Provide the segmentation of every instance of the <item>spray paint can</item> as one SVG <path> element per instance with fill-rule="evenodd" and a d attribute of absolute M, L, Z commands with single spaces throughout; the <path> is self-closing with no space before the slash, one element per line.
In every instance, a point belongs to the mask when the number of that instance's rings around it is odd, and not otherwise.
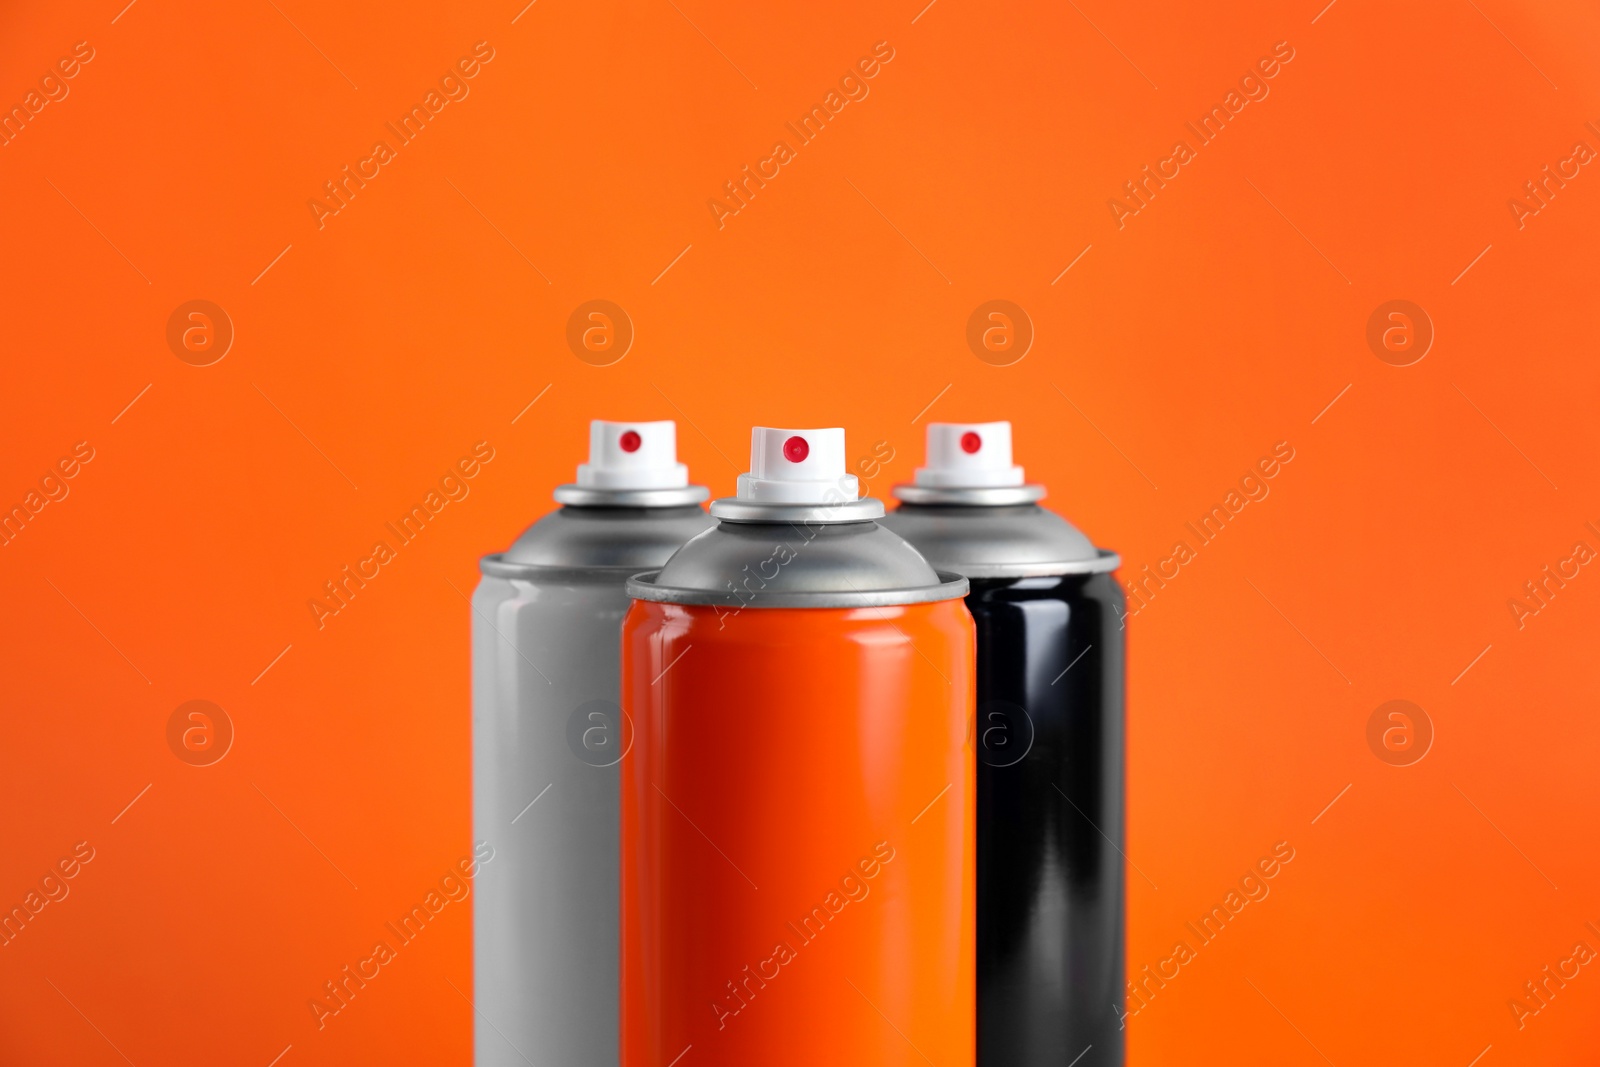
<path fill-rule="evenodd" d="M 576 484 L 559 487 L 553 496 L 563 506 L 529 527 L 508 551 L 481 560 L 482 578 L 473 597 L 473 838 L 495 847 L 495 862 L 483 866 L 474 895 L 474 1001 L 476 1064 L 480 1067 L 524 1067 L 528 1060 L 586 1067 L 617 1065 L 618 855 L 618 763 L 629 735 L 619 709 L 619 637 L 629 575 L 662 564 L 677 547 L 712 524 L 700 505 L 708 489 L 689 484 L 686 466 L 677 463 L 674 422 L 617 423 L 591 422 L 589 463 L 579 465 Z"/>
<path fill-rule="evenodd" d="M 968 605 L 977 627 L 978 1059 L 979 1067 L 1097 1067 L 1123 1064 L 1124 940 L 1124 596 L 1111 574 L 1120 562 L 1063 519 L 1037 505 L 1046 492 L 1012 463 L 1010 423 L 928 425 L 926 466 L 917 470 L 914 483 L 893 489 L 901 504 L 883 523 L 921 550 L 935 567 L 969 577 Z"/>
<path fill-rule="evenodd" d="M 622 781 L 622 1064 L 626 1067 L 734 1067 L 921 1067 L 931 1055 L 944 1067 L 971 1067 L 973 1060 L 973 754 L 971 740 L 973 636 L 964 579 L 938 574 L 913 548 L 874 521 L 884 511 L 845 470 L 844 431 L 754 429 L 750 472 L 738 478 L 738 496 L 711 504 L 719 525 L 690 541 L 658 572 L 637 576 L 623 633 L 623 705 L 636 729 Z"/>

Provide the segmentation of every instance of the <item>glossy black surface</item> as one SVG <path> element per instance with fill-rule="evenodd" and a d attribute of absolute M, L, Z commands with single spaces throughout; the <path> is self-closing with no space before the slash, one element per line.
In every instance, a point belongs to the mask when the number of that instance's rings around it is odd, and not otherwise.
<path fill-rule="evenodd" d="M 978 642 L 977 1017 L 978 1067 L 1121 1067 L 1125 1034 L 1120 1021 L 1124 981 L 1124 644 L 1122 592 L 1110 574 L 1016 579 L 974 579 L 967 603 L 976 621 Z"/>

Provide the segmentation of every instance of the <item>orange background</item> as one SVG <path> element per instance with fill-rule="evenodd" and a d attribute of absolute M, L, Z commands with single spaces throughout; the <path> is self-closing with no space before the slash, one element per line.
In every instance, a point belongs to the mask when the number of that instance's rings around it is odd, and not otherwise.
<path fill-rule="evenodd" d="M 1594 651 L 1600 582 L 1588 566 L 1520 629 L 1506 602 L 1581 539 L 1598 548 L 1594 255 L 1600 180 L 1589 165 L 1521 228 L 1506 202 L 1581 139 L 1598 148 L 1600 19 L 1589 5 L 1498 1 L 1191 5 L 906 3 L 767 6 L 672 0 L 413 5 L 111 1 L 0 12 L 0 100 L 9 108 L 82 39 L 96 55 L 0 154 L 5 220 L 0 504 L 9 510 L 80 440 L 96 455 L 0 554 L 5 619 L 0 906 L 14 908 L 80 840 L 96 855 L 0 956 L 0 1057 L 6 1064 L 468 1062 L 471 915 L 454 903 L 320 1032 L 306 1003 L 469 852 L 468 605 L 478 555 L 507 545 L 580 461 L 587 418 L 678 418 L 683 457 L 716 494 L 730 493 L 752 425 L 846 425 L 853 456 L 887 440 L 897 455 L 871 491 L 911 476 L 927 420 L 1013 419 L 1019 459 L 1060 508 L 1139 573 L 1280 440 L 1296 459 L 1130 623 L 1129 972 L 1154 963 L 1279 840 L 1296 849 L 1264 901 L 1250 905 L 1128 1024 L 1132 1062 L 1575 1064 L 1600 1041 L 1600 974 L 1589 964 L 1520 1029 L 1507 1002 L 1600 926 Z M 720 231 L 705 204 L 881 40 L 895 51 L 869 88 Z M 496 458 L 321 631 L 306 605 L 479 440 Z M 1106 203 L 1282 40 L 1295 58 L 1120 231 Z M 482 39 L 495 58 L 322 230 L 307 204 Z M 638 337 L 621 362 L 596 368 L 567 349 L 567 316 L 593 297 L 624 306 Z M 1038 336 L 1020 363 L 993 367 L 966 347 L 967 316 L 993 297 L 1023 306 Z M 231 751 L 209 768 L 180 762 L 165 739 L 172 710 L 194 698 L 220 704 L 237 730 Z M 1395 297 L 1424 307 L 1438 335 L 1422 362 L 1395 368 L 1367 348 L 1367 317 Z M 214 366 L 180 362 L 164 337 L 172 310 L 197 297 L 225 308 L 238 336 Z M 1397 697 L 1424 708 L 1437 734 L 1421 763 L 1386 766 L 1365 740 L 1372 710 Z"/>

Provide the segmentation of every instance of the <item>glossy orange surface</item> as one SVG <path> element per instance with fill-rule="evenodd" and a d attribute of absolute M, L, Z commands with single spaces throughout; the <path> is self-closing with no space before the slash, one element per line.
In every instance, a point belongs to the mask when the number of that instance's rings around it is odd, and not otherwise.
<path fill-rule="evenodd" d="M 894 1067 L 932 1062 L 948 1067 L 974 1062 L 974 752 L 969 740 L 973 696 L 973 627 L 963 602 L 867 609 L 749 609 L 720 620 L 714 608 L 635 602 L 624 624 L 623 702 L 634 726 L 633 745 L 623 763 L 622 1064 L 626 1067 L 666 1067 L 691 1047 L 695 1066 L 760 1064 L 766 1067 Z"/>

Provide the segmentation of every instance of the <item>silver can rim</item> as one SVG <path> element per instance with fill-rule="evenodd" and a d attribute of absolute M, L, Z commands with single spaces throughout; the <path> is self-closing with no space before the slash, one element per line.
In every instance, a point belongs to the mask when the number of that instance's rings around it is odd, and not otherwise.
<path fill-rule="evenodd" d="M 495 578 L 545 582 L 568 581 L 578 582 L 591 581 L 619 583 L 637 572 L 637 564 L 627 564 L 616 566 L 569 566 L 507 562 L 501 552 L 484 556 L 480 560 L 480 570 L 483 575 Z"/>
<path fill-rule="evenodd" d="M 722 521 L 746 523 L 777 524 L 795 523 L 830 524 L 871 521 L 885 517 L 886 510 L 882 501 L 871 497 L 831 504 L 790 504 L 761 501 L 742 500 L 736 497 L 715 499 L 708 510 L 712 516 Z"/>
<path fill-rule="evenodd" d="M 1096 549 L 1097 557 L 1090 559 L 1059 561 L 1045 561 L 1008 564 L 955 564 L 966 577 L 973 579 L 993 579 L 1060 576 L 1083 574 L 1109 573 L 1119 568 L 1121 564 L 1120 556 L 1114 550 Z"/>
<path fill-rule="evenodd" d="M 1045 485 L 1040 484 L 1027 484 L 1020 486 L 990 487 L 934 487 L 903 483 L 891 487 L 891 493 L 897 500 L 910 504 L 987 507 L 1019 505 L 1036 503 L 1047 496 Z"/>
<path fill-rule="evenodd" d="M 698 485 L 656 489 L 602 489 L 569 484 L 555 488 L 553 498 L 562 505 L 606 507 L 666 507 L 699 504 L 710 497 L 709 487 Z"/>
<path fill-rule="evenodd" d="M 636 573 L 627 580 L 626 591 L 630 598 L 644 601 L 705 606 L 726 606 L 740 608 L 850 608 L 905 606 L 966 598 L 971 588 L 967 576 L 938 571 L 939 584 L 929 586 L 861 591 L 826 591 L 757 593 L 750 600 L 742 600 L 735 594 L 709 590 L 659 586 L 654 582 L 659 573 L 657 569 Z"/>

